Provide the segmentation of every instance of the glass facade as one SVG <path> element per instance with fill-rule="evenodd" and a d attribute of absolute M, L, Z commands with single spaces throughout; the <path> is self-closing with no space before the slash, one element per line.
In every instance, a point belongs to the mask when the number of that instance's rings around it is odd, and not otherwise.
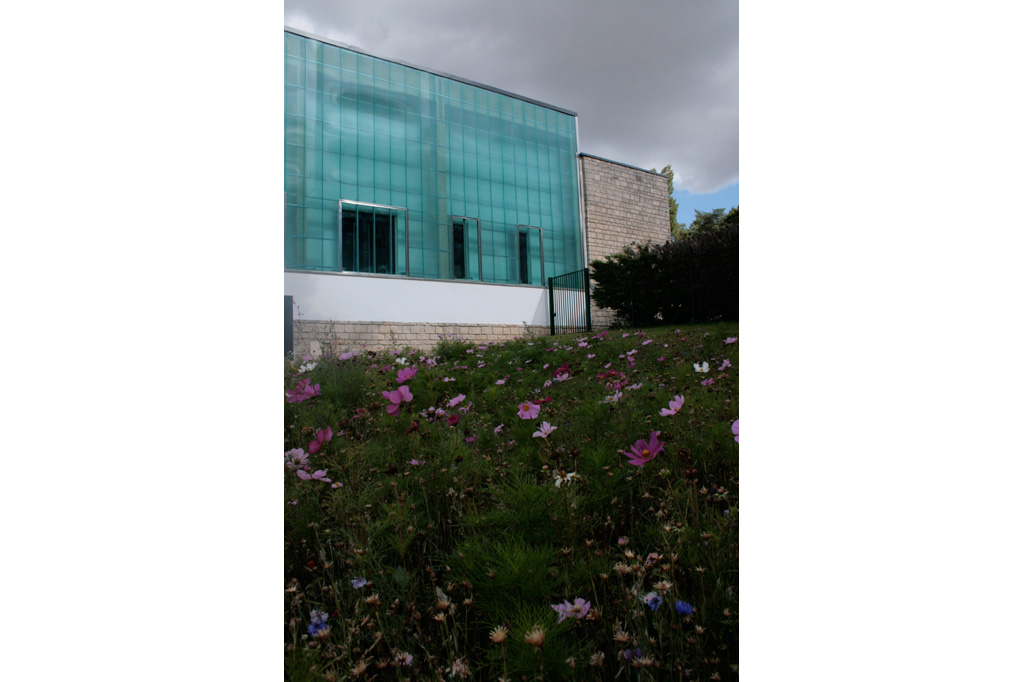
<path fill-rule="evenodd" d="M 576 116 L 498 92 L 367 55 L 285 31 L 285 267 L 290 270 L 355 272 L 543 286 L 546 278 L 583 268 L 576 155 Z"/>

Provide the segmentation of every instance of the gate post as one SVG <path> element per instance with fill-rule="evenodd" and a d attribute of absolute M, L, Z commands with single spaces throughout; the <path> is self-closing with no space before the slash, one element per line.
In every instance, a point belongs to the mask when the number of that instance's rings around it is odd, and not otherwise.
<path fill-rule="evenodd" d="M 553 282 L 553 277 L 548 277 L 549 303 L 550 334 L 555 335 L 555 316 L 554 305 Z"/>
<path fill-rule="evenodd" d="M 584 269 L 583 273 L 586 313 L 586 328 L 588 333 L 592 332 L 591 312 L 590 289 L 589 269 Z"/>
<path fill-rule="evenodd" d="M 285 334 L 284 340 L 285 344 L 285 356 L 293 352 L 293 297 L 286 295 L 284 298 L 284 312 Z"/>

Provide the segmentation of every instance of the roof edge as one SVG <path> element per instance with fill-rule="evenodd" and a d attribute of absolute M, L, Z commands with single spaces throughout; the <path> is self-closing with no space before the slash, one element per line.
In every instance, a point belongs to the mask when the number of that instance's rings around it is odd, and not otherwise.
<path fill-rule="evenodd" d="M 503 95 L 578 118 L 578 114 L 570 110 L 522 95 L 433 69 L 372 53 L 364 49 L 350 45 L 296 28 L 284 26 L 284 31 L 290 33 L 347 50 L 417 70 Z"/>
<path fill-rule="evenodd" d="M 582 153 L 578 153 L 578 157 L 586 157 L 605 162 L 629 168 L 662 177 L 668 177 L 661 173 L 642 168 L 628 164 L 601 157 L 594 155 L 580 152 Z"/>

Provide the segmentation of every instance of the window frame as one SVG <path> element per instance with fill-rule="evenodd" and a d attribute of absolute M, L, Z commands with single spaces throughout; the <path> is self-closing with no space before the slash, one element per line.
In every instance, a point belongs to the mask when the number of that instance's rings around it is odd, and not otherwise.
<path fill-rule="evenodd" d="M 456 220 L 461 220 L 465 222 L 472 221 L 476 223 L 477 231 L 478 281 L 484 282 L 482 251 L 483 238 L 482 240 L 481 222 L 479 218 L 457 215 L 451 215 L 449 222 L 449 234 L 451 246 L 450 261 L 450 278 L 454 281 L 473 281 L 470 277 L 455 278 L 455 241 L 454 237 Z"/>
<path fill-rule="evenodd" d="M 536 226 L 521 224 L 516 224 L 515 248 L 517 267 L 517 283 L 521 285 L 546 287 L 544 260 L 543 228 Z M 537 230 L 539 239 L 540 249 L 540 265 L 541 285 L 535 285 L 529 282 L 523 283 L 519 278 L 519 274 L 522 270 L 522 265 L 520 252 L 518 244 L 519 236 L 523 233 L 523 229 L 530 229 Z"/>
<path fill-rule="evenodd" d="M 346 271 L 343 266 L 344 260 L 343 219 L 343 213 L 346 206 L 353 207 L 363 207 L 376 208 L 403 212 L 405 225 L 405 271 L 404 276 L 410 277 L 410 263 L 409 259 L 410 253 L 409 230 L 409 209 L 405 207 L 387 205 L 344 199 L 339 199 L 338 219 L 337 223 L 339 251 L 339 258 L 338 262 L 339 272 L 353 272 L 364 275 L 381 274 L 383 273 L 363 273 L 358 270 L 358 265 L 356 270 Z M 387 274 L 398 275 L 402 273 L 395 272 Z M 358 252 L 356 256 L 358 262 Z"/>

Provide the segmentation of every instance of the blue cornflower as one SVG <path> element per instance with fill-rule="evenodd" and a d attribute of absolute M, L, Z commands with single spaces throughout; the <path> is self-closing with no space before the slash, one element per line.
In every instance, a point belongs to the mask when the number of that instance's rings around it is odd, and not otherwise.
<path fill-rule="evenodd" d="M 693 607 L 689 603 L 679 600 L 677 600 L 674 605 L 675 610 L 681 615 L 691 615 L 693 612 Z"/>
<path fill-rule="evenodd" d="M 309 634 L 315 636 L 320 632 L 326 630 L 328 627 L 327 623 L 328 613 L 316 610 L 310 612 L 310 624 L 307 629 Z"/>
<path fill-rule="evenodd" d="M 359 589 L 365 586 L 369 582 L 363 577 L 358 577 L 350 581 L 354 589 Z"/>
<path fill-rule="evenodd" d="M 663 601 L 661 597 L 655 592 L 651 592 L 644 596 L 644 601 L 651 609 L 654 613 L 662 603 Z"/>

